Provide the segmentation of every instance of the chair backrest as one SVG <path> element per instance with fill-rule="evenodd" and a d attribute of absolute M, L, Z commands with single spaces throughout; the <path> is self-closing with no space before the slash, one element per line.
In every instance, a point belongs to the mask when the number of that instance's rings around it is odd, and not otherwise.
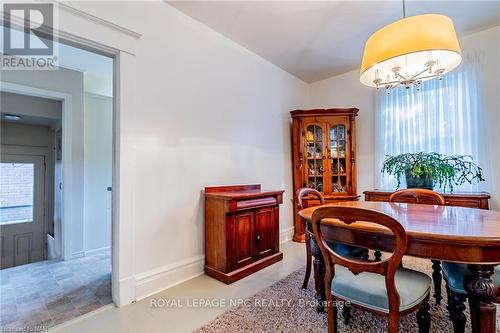
<path fill-rule="evenodd" d="M 313 232 L 325 261 L 325 281 L 331 281 L 335 274 L 335 270 L 334 265 L 338 264 L 347 268 L 355 274 L 366 272 L 370 272 L 384 275 L 388 294 L 389 306 L 390 313 L 399 313 L 399 306 L 400 302 L 398 293 L 395 286 L 395 273 L 400 264 L 407 247 L 407 236 L 404 228 L 398 221 L 387 215 L 377 211 L 366 209 L 351 207 L 318 207 L 313 213 L 311 221 Z M 356 223 L 359 221 L 369 222 L 387 227 L 393 233 L 395 246 L 392 255 L 380 261 L 363 261 L 343 256 L 333 251 L 326 243 L 322 230 L 335 229 L 336 227 L 331 224 L 322 222 L 325 219 L 336 219 L 348 225 Z M 329 230 L 333 234 L 336 230 Z"/>
<path fill-rule="evenodd" d="M 299 210 L 304 208 L 303 202 L 303 198 L 309 195 L 315 196 L 320 202 L 321 206 L 325 204 L 325 200 L 322 194 L 318 191 L 314 189 L 308 188 L 302 188 L 297 190 L 297 197 Z"/>
<path fill-rule="evenodd" d="M 389 200 L 391 202 L 407 202 L 420 204 L 424 204 L 445 205 L 445 201 L 443 197 L 438 193 L 431 190 L 425 189 L 404 189 L 395 192 L 390 195 Z"/>

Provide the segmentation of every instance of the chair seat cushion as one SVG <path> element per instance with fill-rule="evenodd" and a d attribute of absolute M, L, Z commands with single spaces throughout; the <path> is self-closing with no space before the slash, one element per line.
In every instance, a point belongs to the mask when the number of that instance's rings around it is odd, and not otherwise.
<path fill-rule="evenodd" d="M 328 246 L 333 249 L 336 253 L 342 256 L 351 256 L 359 258 L 361 258 L 365 251 L 365 249 L 360 247 L 344 244 L 341 243 L 327 242 Z M 311 249 L 314 245 L 314 242 L 312 236 L 310 239 L 310 243 Z"/>
<path fill-rule="evenodd" d="M 344 256 L 348 256 L 361 257 L 365 251 L 365 249 L 360 247 L 338 243 L 332 243 L 334 244 L 329 244 L 330 247 L 333 247 L 334 252 L 335 252 L 340 255 Z"/>
<path fill-rule="evenodd" d="M 332 284 L 332 294 L 346 301 L 371 309 L 387 313 L 389 312 L 388 297 L 384 276 L 379 274 L 365 272 L 355 275 L 345 267 L 339 265 L 335 265 L 335 275 Z M 399 268 L 395 275 L 395 285 L 400 297 L 400 312 L 409 309 L 419 304 L 429 295 L 432 281 L 430 277 L 423 273 L 404 268 Z"/>
<path fill-rule="evenodd" d="M 442 270 L 443 276 L 447 282 L 449 287 L 453 292 L 458 293 L 465 294 L 467 293 L 464 287 L 464 277 L 470 274 L 467 264 L 454 263 L 443 261 L 442 264 Z M 495 284 L 500 285 L 500 265 L 495 267 L 494 273 L 491 277 Z"/>

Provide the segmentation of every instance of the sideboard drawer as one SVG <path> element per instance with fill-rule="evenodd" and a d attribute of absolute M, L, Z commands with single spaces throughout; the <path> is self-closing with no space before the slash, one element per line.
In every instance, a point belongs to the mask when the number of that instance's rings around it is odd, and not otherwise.
<path fill-rule="evenodd" d="M 236 209 L 239 210 L 247 209 L 251 208 L 267 206 L 273 205 L 277 205 L 278 203 L 276 196 L 270 196 L 268 197 L 264 197 L 254 198 L 250 199 L 238 200 L 236 204 Z"/>

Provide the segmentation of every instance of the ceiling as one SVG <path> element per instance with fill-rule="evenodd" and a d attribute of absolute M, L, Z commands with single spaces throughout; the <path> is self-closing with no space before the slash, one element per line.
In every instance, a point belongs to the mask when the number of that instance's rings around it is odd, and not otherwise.
<path fill-rule="evenodd" d="M 10 93 L 2 91 L 0 94 L 0 122 L 9 122 L 21 124 L 25 124 L 42 126 L 55 128 L 62 120 L 62 102 L 55 100 L 32 96 Z M 18 120 L 8 120 L 5 116 L 10 114 L 19 116 L 22 118 Z"/>
<path fill-rule="evenodd" d="M 215 30 L 306 82 L 314 82 L 358 68 L 366 39 L 379 28 L 402 17 L 402 1 L 385 1 L 330 1 L 326 2 L 306 1 L 167 1 L 174 7 Z M 429 13 L 437 13 L 446 15 L 452 18 L 459 36 L 485 28 L 500 24 L 500 1 L 425 1 L 407 0 L 407 16 Z"/>

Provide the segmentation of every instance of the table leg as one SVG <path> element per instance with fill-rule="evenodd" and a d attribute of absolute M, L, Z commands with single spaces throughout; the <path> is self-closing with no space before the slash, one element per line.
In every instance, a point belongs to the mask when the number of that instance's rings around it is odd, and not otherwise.
<path fill-rule="evenodd" d="M 491 278 L 494 272 L 494 265 L 479 265 L 471 264 L 468 265 L 471 275 L 466 276 L 464 284 L 466 290 L 469 294 L 469 301 L 471 317 L 472 331 L 476 333 L 492 333 L 496 332 L 496 307 L 493 300 L 497 292 L 496 288 L 497 288 Z"/>
<path fill-rule="evenodd" d="M 324 306 L 326 299 L 324 280 L 325 275 L 324 260 L 321 251 L 314 238 L 315 237 L 311 237 L 313 245 L 312 250 L 312 254 L 314 258 L 313 266 L 314 268 L 314 273 L 315 287 L 316 293 L 315 297 L 318 303 L 317 309 L 316 307 L 317 312 L 323 313 L 325 309 Z"/>
<path fill-rule="evenodd" d="M 437 260 L 431 260 L 432 264 L 433 271 L 432 275 L 434 286 L 434 296 L 436 303 L 436 304 L 440 304 L 441 298 L 442 300 L 441 291 L 442 276 L 441 271 L 441 261 Z"/>

